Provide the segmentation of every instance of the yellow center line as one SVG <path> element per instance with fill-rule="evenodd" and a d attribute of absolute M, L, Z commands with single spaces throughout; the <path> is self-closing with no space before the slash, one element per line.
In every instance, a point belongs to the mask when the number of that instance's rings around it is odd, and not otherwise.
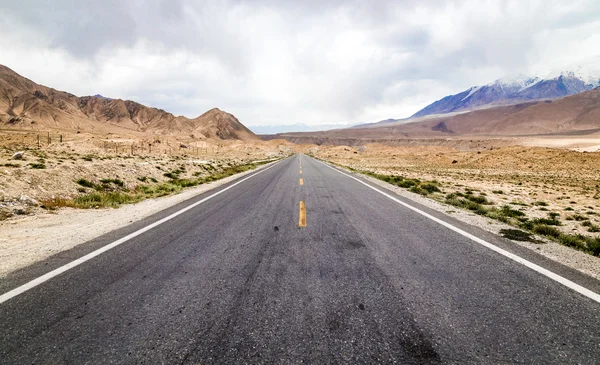
<path fill-rule="evenodd" d="M 300 177 L 299 182 L 300 185 L 304 185 L 304 182 L 302 177 L 301 179 Z"/>
<path fill-rule="evenodd" d="M 302 170 L 300 170 L 300 174 L 302 174 Z"/>
<path fill-rule="evenodd" d="M 301 227 L 306 227 L 307 223 L 306 214 L 306 207 L 304 201 L 300 201 L 299 210 L 299 221 L 298 226 Z"/>

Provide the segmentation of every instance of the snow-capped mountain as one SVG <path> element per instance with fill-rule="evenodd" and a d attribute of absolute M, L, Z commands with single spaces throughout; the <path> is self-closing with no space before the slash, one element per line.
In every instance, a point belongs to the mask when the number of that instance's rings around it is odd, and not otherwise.
<path fill-rule="evenodd" d="M 499 79 L 487 85 L 472 87 L 460 93 L 447 96 L 431 104 L 417 112 L 411 117 L 417 117 L 434 114 L 440 114 L 470 110 L 488 106 L 513 104 L 519 102 L 546 99 L 555 99 L 589 90 L 600 86 L 600 56 L 591 60 L 572 66 L 565 70 L 553 72 L 543 78 L 521 75 Z"/>
<path fill-rule="evenodd" d="M 564 70 L 557 70 L 549 74 L 545 79 L 554 79 L 562 76 L 566 78 L 576 78 L 582 81 L 587 85 L 594 87 L 600 86 L 600 55 L 578 64 L 572 65 Z"/>

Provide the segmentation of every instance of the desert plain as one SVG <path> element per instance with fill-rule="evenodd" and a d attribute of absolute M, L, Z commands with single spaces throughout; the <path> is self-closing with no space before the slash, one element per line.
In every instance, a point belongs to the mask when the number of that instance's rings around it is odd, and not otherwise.
<path fill-rule="evenodd" d="M 133 135 L 126 136 L 32 131 L 1 131 L 0 138 L 0 228 L 4 233 L 0 239 L 1 276 L 175 204 L 269 163 L 296 153 L 304 153 L 348 169 L 411 198 L 460 219 L 497 233 L 507 228 L 526 233 L 525 237 L 506 236 L 515 242 L 595 277 L 600 277 L 600 258 L 592 251 L 565 244 L 560 238 L 523 222 L 537 222 L 566 237 L 597 237 L 600 227 L 600 154 L 595 152 L 600 143 L 594 136 L 583 138 L 465 138 L 418 141 L 393 146 L 375 143 L 356 146 L 296 144 L 282 140 L 251 141 L 196 140 L 170 136 L 143 138 Z M 428 191 L 416 187 L 435 185 Z M 393 181 L 384 181 L 389 177 L 399 177 Z"/>

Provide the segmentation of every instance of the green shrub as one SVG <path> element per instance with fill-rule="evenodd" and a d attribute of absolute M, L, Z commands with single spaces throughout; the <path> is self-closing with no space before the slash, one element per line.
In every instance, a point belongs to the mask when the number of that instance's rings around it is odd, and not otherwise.
<path fill-rule="evenodd" d="M 521 211 L 513 209 L 508 205 L 504 205 L 501 209 L 500 211 L 504 216 L 514 218 L 525 216 L 525 213 Z"/>
<path fill-rule="evenodd" d="M 410 188 L 418 184 L 419 182 L 419 180 L 415 179 L 406 179 L 396 184 L 396 185 L 403 188 Z"/>
<path fill-rule="evenodd" d="M 122 180 L 118 179 L 101 179 L 100 182 L 104 184 L 111 184 L 111 183 L 116 185 L 120 187 L 124 187 L 124 183 Z"/>
<path fill-rule="evenodd" d="M 83 178 L 81 178 L 77 180 L 76 183 L 84 187 L 91 188 L 93 188 L 97 185 L 92 182 Z"/>
<path fill-rule="evenodd" d="M 29 166 L 33 169 L 45 169 L 46 167 L 47 166 L 43 163 L 39 162 L 40 163 L 30 163 Z"/>
<path fill-rule="evenodd" d="M 549 237 L 556 238 L 560 237 L 561 233 L 557 228 L 545 224 L 535 223 L 534 224 L 531 230 L 535 233 L 538 234 Z"/>
<path fill-rule="evenodd" d="M 533 241 L 533 239 L 530 233 L 521 230 L 515 229 L 502 229 L 501 228 L 500 233 L 504 237 L 512 240 L 521 241 Z"/>
<path fill-rule="evenodd" d="M 562 234 L 558 237 L 558 241 L 562 244 L 566 246 L 573 247 L 579 249 L 584 249 L 586 248 L 585 237 L 581 235 Z"/>
<path fill-rule="evenodd" d="M 588 227 L 587 231 L 590 232 L 600 232 L 600 226 L 594 224 L 588 221 L 583 223 L 590 223 L 588 224 L 582 224 L 587 227 Z"/>
<path fill-rule="evenodd" d="M 477 214 L 485 216 L 488 212 L 488 209 L 481 204 L 465 199 L 459 199 L 455 193 L 451 193 L 446 196 L 445 202 L 448 204 L 466 209 L 470 210 Z"/>
<path fill-rule="evenodd" d="M 489 205 L 492 204 L 492 203 L 488 201 L 486 197 L 482 196 L 468 195 L 467 198 L 470 201 L 479 204 Z"/>
<path fill-rule="evenodd" d="M 488 210 L 486 214 L 486 217 L 500 221 L 505 223 L 509 223 L 510 221 L 509 217 L 507 217 L 501 213 L 501 211 L 497 209 L 493 208 L 489 210 Z"/>
<path fill-rule="evenodd" d="M 439 192 L 441 191 L 438 187 L 436 183 L 430 182 L 424 182 L 419 185 L 420 188 L 428 192 L 429 193 Z"/>
<path fill-rule="evenodd" d="M 600 256 L 600 238 L 598 237 L 587 237 L 586 240 L 587 251 L 596 256 Z"/>
<path fill-rule="evenodd" d="M 546 218 L 536 218 L 531 220 L 531 222 L 534 224 L 538 224 L 552 226 L 560 226 L 562 225 L 560 221 L 555 220 Z"/>
<path fill-rule="evenodd" d="M 109 192 L 103 193 L 97 192 L 77 197 L 74 199 L 75 207 L 80 208 L 109 207 L 116 207 L 120 205 L 135 202 L 141 200 L 141 197 L 127 193 L 121 192 Z"/>
<path fill-rule="evenodd" d="M 590 218 L 588 218 L 579 214 L 573 214 L 575 215 L 568 216 L 564 219 L 569 220 L 582 221 L 586 221 Z"/>
<path fill-rule="evenodd" d="M 408 190 L 414 193 L 420 194 L 421 195 L 426 196 L 428 195 L 428 191 L 424 189 L 423 189 L 419 186 L 413 186 Z"/>
<path fill-rule="evenodd" d="M 173 172 L 168 172 L 163 174 L 163 176 L 164 176 L 171 179 L 177 179 L 179 178 L 179 174 L 177 174 L 172 171 Z"/>

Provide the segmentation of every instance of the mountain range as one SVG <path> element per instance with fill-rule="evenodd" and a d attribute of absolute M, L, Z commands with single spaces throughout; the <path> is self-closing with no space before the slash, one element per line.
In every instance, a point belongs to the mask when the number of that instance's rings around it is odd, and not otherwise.
<path fill-rule="evenodd" d="M 216 108 L 210 110 L 196 118 L 190 119 L 183 116 L 176 116 L 161 109 L 146 106 L 134 101 L 108 98 L 100 95 L 79 97 L 38 84 L 18 74 L 6 66 L 0 65 L 0 126 L 13 129 L 55 130 L 109 133 L 146 133 L 166 135 L 183 135 L 201 139 L 224 139 L 257 140 L 257 136 L 232 115 Z"/>
<path fill-rule="evenodd" d="M 485 108 L 466 112 L 431 115 L 393 122 L 381 123 L 360 128 L 349 128 L 340 130 L 321 132 L 285 133 L 263 138 L 268 139 L 285 139 L 291 142 L 299 143 L 361 145 L 367 143 L 376 143 L 397 144 L 412 140 L 432 138 L 442 141 L 450 137 L 478 136 L 483 137 L 528 136 L 541 136 L 548 135 L 561 136 L 588 135 L 597 137 L 600 133 L 600 86 L 592 90 L 554 100 L 532 101 L 517 104 Z"/>
<path fill-rule="evenodd" d="M 427 115 L 442 114 L 467 111 L 492 106 L 515 104 L 535 100 L 552 100 L 594 89 L 600 85 L 600 57 L 575 65 L 571 66 L 566 70 L 553 72 L 544 78 L 521 75 L 499 79 L 486 85 L 480 86 L 474 86 L 457 94 L 447 96 L 436 101 L 415 113 L 411 118 L 421 117 Z"/>

